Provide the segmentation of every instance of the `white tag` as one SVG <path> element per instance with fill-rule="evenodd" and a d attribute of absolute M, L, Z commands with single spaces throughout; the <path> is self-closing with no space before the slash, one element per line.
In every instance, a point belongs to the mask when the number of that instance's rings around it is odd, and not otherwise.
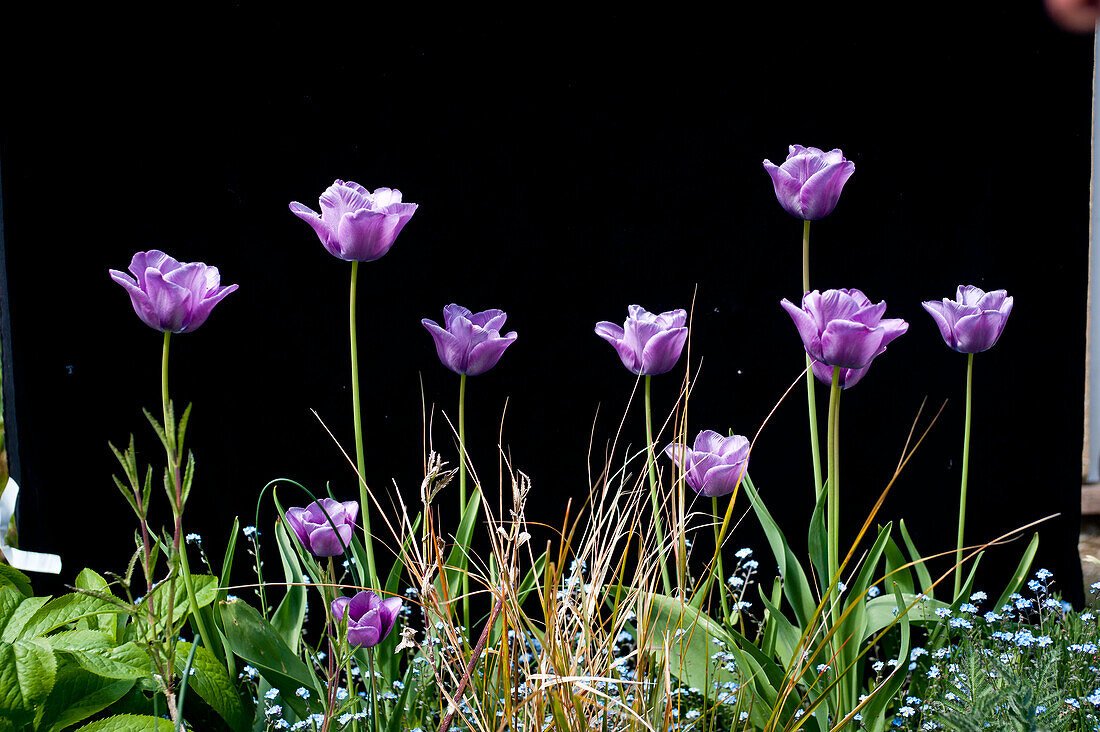
<path fill-rule="evenodd" d="M 9 476 L 7 485 L 0 497 L 0 551 L 12 566 L 20 570 L 54 574 L 59 574 L 61 570 L 61 560 L 58 555 L 20 550 L 6 545 L 6 537 L 11 520 L 14 515 L 19 491 L 19 485 Z"/>

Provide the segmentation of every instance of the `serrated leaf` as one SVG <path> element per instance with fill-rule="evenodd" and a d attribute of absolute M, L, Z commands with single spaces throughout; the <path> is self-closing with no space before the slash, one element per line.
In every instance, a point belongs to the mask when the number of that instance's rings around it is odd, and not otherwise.
<path fill-rule="evenodd" d="M 174 726 L 169 720 L 145 715 L 118 715 L 97 721 L 79 728 L 76 732 L 174 732 Z"/>
<path fill-rule="evenodd" d="M 40 732 L 58 732 L 103 710 L 123 697 L 134 685 L 134 681 L 105 678 L 90 673 L 73 664 L 66 663 L 59 667 L 54 687 L 39 711 L 35 726 Z"/>
<path fill-rule="evenodd" d="M 21 593 L 13 587 L 0 587 L 0 629 L 9 624 L 16 613 L 19 607 L 25 600 Z"/>
<path fill-rule="evenodd" d="M 201 608 L 211 604 L 217 596 L 218 579 L 212 575 L 206 574 L 191 575 L 192 585 L 194 589 L 196 598 L 196 607 Z M 190 605 L 182 577 L 176 584 L 172 616 L 174 624 L 182 621 L 190 612 Z M 166 618 L 169 592 L 169 582 L 163 582 L 154 589 L 152 596 L 154 608 L 153 612 L 159 618 Z M 142 601 L 142 605 L 146 606 L 146 601 Z"/>
<path fill-rule="evenodd" d="M 29 597 L 33 595 L 33 591 L 28 577 L 16 568 L 6 564 L 0 563 L 0 588 L 11 587 L 17 590 L 25 597 Z"/>
<path fill-rule="evenodd" d="M 86 567 L 78 575 L 74 584 L 77 589 L 85 590 L 101 595 L 100 599 L 114 596 L 106 580 L 101 575 Z M 114 613 L 106 613 L 95 616 L 93 620 L 94 626 L 108 633 L 117 641 L 118 637 L 119 616 Z"/>
<path fill-rule="evenodd" d="M 33 717 L 35 705 L 42 701 L 50 694 L 55 682 L 57 666 L 57 660 L 52 650 L 41 640 L 19 640 L 13 643 L 0 642 L 0 718 L 15 720 Z"/>
<path fill-rule="evenodd" d="M 21 630 L 20 635 L 30 638 L 43 635 L 75 621 L 103 613 L 119 614 L 128 612 L 124 608 L 95 597 L 79 593 L 70 593 L 51 600 L 38 609 L 30 618 Z M 5 638 L 8 635 L 5 628 Z"/>
<path fill-rule="evenodd" d="M 192 661 L 191 668 L 193 673 L 188 677 L 188 693 L 196 693 L 221 716 L 231 730 L 242 730 L 247 728 L 251 720 L 251 714 L 246 712 L 236 691 L 234 683 L 229 677 L 225 667 L 208 649 L 202 646 L 194 647 L 190 643 L 179 642 L 175 659 L 175 668 L 177 673 L 182 675 L 187 658 L 193 647 L 196 651 Z"/>
<path fill-rule="evenodd" d="M 101 648 L 82 649 L 77 647 L 63 648 L 53 645 L 55 649 L 61 652 L 75 663 L 87 671 L 105 678 L 118 679 L 141 679 L 149 676 L 151 672 L 151 662 L 147 653 L 133 642 L 128 642 L 118 646 L 107 645 Z M 63 633 L 44 639 L 51 641 Z"/>

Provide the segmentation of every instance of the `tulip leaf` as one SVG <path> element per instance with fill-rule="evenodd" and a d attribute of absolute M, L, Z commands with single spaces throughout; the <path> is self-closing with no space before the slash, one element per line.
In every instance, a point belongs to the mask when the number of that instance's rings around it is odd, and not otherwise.
<path fill-rule="evenodd" d="M 918 600 L 918 595 L 907 592 L 900 592 L 901 606 L 893 595 L 886 595 L 867 601 L 865 605 L 867 625 L 864 630 L 864 638 L 869 638 L 896 622 L 902 609 L 912 605 L 906 614 L 907 622 L 924 623 L 937 623 L 939 619 L 934 610 L 949 608 L 946 603 L 936 600 Z"/>
<path fill-rule="evenodd" d="M 76 732 L 174 732 L 174 727 L 171 721 L 167 719 L 145 715 L 130 715 L 118 715 L 97 721 L 79 728 Z"/>
<path fill-rule="evenodd" d="M 46 700 L 39 708 L 35 728 L 42 732 L 58 732 L 103 710 L 123 697 L 135 685 L 132 679 L 105 678 L 91 673 L 74 664 L 65 663 L 58 666 L 55 685 Z"/>
<path fill-rule="evenodd" d="M 885 579 L 887 583 L 897 583 L 902 592 L 906 594 L 912 594 L 917 593 L 910 568 L 906 566 L 907 562 L 893 538 L 888 541 L 885 549 L 886 561 L 885 565 L 886 571 Z"/>
<path fill-rule="evenodd" d="M 202 646 L 197 646 L 184 642 L 179 642 L 175 658 L 176 673 L 183 674 L 187 656 L 194 650 L 194 656 L 191 660 L 191 672 L 188 678 L 188 692 L 197 693 L 226 723 L 231 730 L 247 729 L 252 717 L 246 712 L 236 691 L 234 683 L 229 677 L 225 667 L 210 650 Z"/>
<path fill-rule="evenodd" d="M 916 573 L 920 585 L 920 589 L 927 594 L 931 595 L 933 582 L 925 561 L 917 550 L 908 530 L 903 518 L 899 523 L 900 531 L 904 544 L 911 560 L 915 563 L 913 569 Z"/>
<path fill-rule="evenodd" d="M 891 616 L 891 622 L 897 620 L 901 628 L 901 642 L 891 673 L 886 680 L 876 687 L 870 698 L 861 710 L 864 719 L 869 729 L 880 732 L 885 729 L 885 710 L 887 705 L 893 701 L 902 685 L 908 677 L 907 668 L 909 661 L 909 649 L 911 630 L 911 613 L 901 613 L 900 619 Z M 907 600 L 898 583 L 894 583 L 893 594 L 875 599 L 886 600 L 895 608 L 906 606 L 912 599 Z M 869 621 L 872 614 L 868 606 L 868 617 Z M 867 602 L 869 606 L 876 601 Z"/>
<path fill-rule="evenodd" d="M 1037 531 L 1033 536 L 1008 584 L 993 607 L 996 612 L 1008 601 L 1010 596 L 1017 591 L 1026 579 L 1038 548 L 1039 536 Z"/>
<path fill-rule="evenodd" d="M 271 624 L 293 653 L 297 654 L 306 612 L 306 589 L 303 582 L 303 574 L 296 552 L 295 544 L 288 535 L 283 520 L 276 523 L 275 532 L 284 575 L 287 584 L 286 593 L 276 610 L 271 617 Z"/>
<path fill-rule="evenodd" d="M 259 613 L 245 602 L 235 600 L 219 603 L 227 640 L 234 653 L 259 671 L 261 675 L 272 687 L 286 691 L 304 687 L 317 697 L 319 685 L 311 671 L 286 644 L 276 630 L 261 617 Z M 309 714 L 301 699 L 292 693 L 283 693 L 282 698 L 302 719 Z"/>
<path fill-rule="evenodd" d="M 665 595 L 654 594 L 646 596 L 650 603 L 651 611 L 643 631 L 647 650 L 661 654 L 668 648 L 669 672 L 688 686 L 709 690 L 720 684 L 737 681 L 737 675 L 727 670 L 724 665 L 711 660 L 717 641 L 727 646 L 734 645 L 734 640 L 719 623 L 689 604 Z"/>
<path fill-rule="evenodd" d="M 474 490 L 463 511 L 461 520 L 455 535 L 455 543 L 448 555 L 444 570 L 447 578 L 448 598 L 453 598 L 457 596 L 462 575 L 465 574 L 468 563 L 468 553 L 475 524 L 479 512 L 481 497 L 480 491 Z"/>
<path fill-rule="evenodd" d="M 817 576 L 819 588 L 823 595 L 829 584 L 828 560 L 828 549 L 826 519 L 825 509 L 827 501 L 828 482 L 826 480 L 815 502 L 815 507 L 811 517 L 808 535 L 808 550 L 813 569 Z"/>
<path fill-rule="evenodd" d="M 813 616 L 816 604 L 813 600 L 811 589 L 804 572 L 796 557 L 789 547 L 782 531 L 766 508 L 747 472 L 742 481 L 743 486 L 765 533 L 768 542 L 777 563 L 779 575 L 783 578 L 783 590 L 794 612 L 800 628 L 808 627 Z"/>

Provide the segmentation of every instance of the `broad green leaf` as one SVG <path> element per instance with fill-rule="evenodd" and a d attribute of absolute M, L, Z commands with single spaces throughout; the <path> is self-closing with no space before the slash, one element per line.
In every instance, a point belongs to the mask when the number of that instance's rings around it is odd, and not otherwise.
<path fill-rule="evenodd" d="M 1038 532 L 1036 532 L 1024 553 L 1010 581 L 993 607 L 994 611 L 999 611 L 1000 607 L 1008 601 L 1010 595 L 1016 592 L 1026 579 L 1038 548 L 1039 540 Z"/>
<path fill-rule="evenodd" d="M 646 595 L 651 604 L 651 613 L 642 634 L 648 644 L 647 650 L 663 653 L 666 643 L 669 650 L 669 668 L 671 673 L 689 687 L 695 687 L 709 691 L 717 684 L 737 681 L 737 676 L 725 669 L 724 665 L 713 662 L 711 658 L 717 647 L 713 641 L 717 640 L 727 646 L 733 645 L 734 640 L 719 623 L 700 611 L 678 599 L 659 594 Z"/>
<path fill-rule="evenodd" d="M 65 663 L 59 666 L 54 687 L 44 704 L 40 705 L 35 727 L 41 732 L 58 732 L 103 710 L 124 696 L 134 685 L 133 680 L 104 678 L 90 673 L 73 664 Z"/>
<path fill-rule="evenodd" d="M 17 725 L 23 720 L 33 718 L 35 705 L 41 702 L 50 694 L 55 682 L 57 661 L 52 650 L 41 640 L 19 640 L 12 643 L 0 642 L 0 717 L 12 721 Z"/>
<path fill-rule="evenodd" d="M 894 622 L 903 608 L 912 605 L 907 614 L 907 621 L 918 623 L 936 623 L 940 620 L 935 614 L 935 610 L 949 607 L 946 603 L 936 600 L 924 600 L 916 601 L 918 596 L 912 593 L 902 592 L 900 595 L 904 604 L 900 608 L 894 595 L 884 595 L 867 601 L 865 605 L 867 625 L 863 637 L 868 638 L 876 634 Z"/>
<path fill-rule="evenodd" d="M 768 612 L 768 629 L 774 634 L 779 658 L 784 667 L 789 666 L 794 656 L 794 650 L 798 647 L 801 637 L 801 633 L 783 614 L 780 608 L 774 604 L 761 587 L 760 592 L 761 601 Z"/>
<path fill-rule="evenodd" d="M 4 628 L 4 634 L 0 638 L 9 642 L 18 638 L 23 625 L 33 612 L 48 600 L 48 597 L 38 598 L 25 598 L 15 589 L 11 587 L 0 587 L 0 628 Z M 20 615 L 19 608 L 27 606 L 24 612 Z M 8 627 L 12 627 L 11 637 L 8 637 Z"/>
<path fill-rule="evenodd" d="M 828 489 L 828 482 L 824 481 L 820 492 L 815 501 L 815 507 L 811 517 L 808 534 L 808 548 L 812 566 L 817 577 L 819 589 L 823 594 L 826 589 L 829 581 L 828 570 L 828 549 L 826 519 L 826 509 Z"/>
<path fill-rule="evenodd" d="M 208 574 L 192 574 L 191 579 L 196 598 L 196 606 L 200 608 L 211 604 L 216 599 L 218 584 L 218 580 L 215 576 Z M 183 580 L 179 578 L 176 582 L 172 614 L 173 624 L 179 623 L 190 614 L 190 606 Z M 152 595 L 155 615 L 159 618 L 166 619 L 169 591 L 169 582 L 163 582 L 153 590 Z"/>
<path fill-rule="evenodd" d="M 894 699 L 902 685 L 908 677 L 907 668 L 909 661 L 909 649 L 911 630 L 909 613 L 903 613 L 898 623 L 901 628 L 901 642 L 891 675 L 877 688 L 862 710 L 863 717 L 868 728 L 873 732 L 884 732 L 886 727 L 885 714 L 886 706 Z M 901 591 L 900 583 L 893 583 L 893 595 L 882 598 L 891 601 L 895 607 L 909 603 Z"/>
<path fill-rule="evenodd" d="M 97 721 L 79 728 L 76 732 L 174 732 L 174 727 L 171 721 L 161 718 L 144 715 L 118 715 Z"/>
<path fill-rule="evenodd" d="M 95 616 L 102 613 L 120 614 L 128 612 L 123 608 L 96 597 L 79 593 L 70 593 L 53 599 L 41 606 L 29 619 L 20 632 L 21 637 L 31 638 L 45 634 L 81 619 Z M 5 636 L 9 635 L 5 629 Z"/>
<path fill-rule="evenodd" d="M 274 687 L 284 691 L 305 687 L 317 698 L 319 685 L 310 670 L 286 644 L 275 629 L 261 617 L 257 611 L 244 602 L 235 600 L 219 603 L 226 635 L 233 652 L 248 663 L 257 668 L 261 675 Z M 292 693 L 285 693 L 282 698 L 301 716 L 305 716 L 305 708 L 300 699 Z"/>
<path fill-rule="evenodd" d="M 0 563 L 0 588 L 7 587 L 11 587 L 17 590 L 25 597 L 33 596 L 33 592 L 29 578 L 19 570 L 7 564 Z"/>
<path fill-rule="evenodd" d="M 115 647 L 108 636 L 98 631 L 86 631 L 78 630 L 60 633 L 46 637 L 44 641 L 49 643 L 55 650 L 63 653 L 87 671 L 102 677 L 114 679 L 136 679 L 148 676 L 151 672 L 151 663 L 148 654 L 133 642 L 128 642 Z"/>
<path fill-rule="evenodd" d="M 176 672 L 182 675 L 187 658 L 194 647 L 196 651 L 191 666 L 192 672 L 188 679 L 188 695 L 195 693 L 217 712 L 232 730 L 247 729 L 252 717 L 245 711 L 232 680 L 228 676 L 225 666 L 206 648 L 202 646 L 195 647 L 185 642 L 180 642 L 177 646 L 175 661 Z"/>

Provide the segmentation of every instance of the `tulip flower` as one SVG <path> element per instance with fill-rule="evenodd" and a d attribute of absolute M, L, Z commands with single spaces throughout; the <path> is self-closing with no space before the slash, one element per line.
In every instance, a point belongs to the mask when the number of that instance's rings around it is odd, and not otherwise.
<path fill-rule="evenodd" d="M 1006 324 L 1013 305 L 1013 299 L 1004 289 L 986 292 L 977 287 L 959 285 L 955 301 L 945 298 L 941 301 L 927 301 L 922 304 L 936 322 L 943 338 L 949 347 L 960 353 L 972 354 L 988 350 L 997 342 Z"/>
<path fill-rule="evenodd" d="M 641 375 L 665 374 L 676 365 L 687 339 L 688 331 L 686 327 L 687 313 L 682 309 L 664 312 L 658 315 L 649 312 L 637 304 L 628 307 L 629 315 L 622 327 L 607 321 L 597 323 L 595 333 L 613 345 L 625 367 L 633 373 Z"/>
<path fill-rule="evenodd" d="M 112 279 L 127 290 L 134 309 L 139 318 L 150 327 L 166 333 L 184 333 L 193 331 L 203 324 L 214 307 L 229 294 L 238 289 L 238 285 L 221 286 L 219 269 L 200 262 L 182 263 L 158 250 L 135 253 L 128 268 L 133 277 L 117 270 L 109 270 Z"/>
<path fill-rule="evenodd" d="M 699 494 L 709 497 L 718 497 L 732 493 L 746 473 L 750 454 L 750 444 L 748 439 L 739 435 L 724 437 L 710 429 L 699 432 L 692 447 L 678 443 L 670 444 L 665 451 L 671 460 L 683 470 L 686 483 Z"/>
<path fill-rule="evenodd" d="M 364 590 L 351 597 L 338 597 L 330 604 L 335 621 L 339 623 L 347 622 L 347 640 L 351 646 L 370 648 L 383 641 L 391 631 L 402 606 L 402 601 L 394 596 L 383 601 L 374 591 Z"/>
<path fill-rule="evenodd" d="M 886 306 L 885 302 L 874 304 L 858 289 L 841 289 L 822 292 L 816 290 L 803 295 L 801 309 L 784 298 L 781 304 L 794 321 L 808 355 L 814 360 L 822 362 L 826 365 L 852 369 L 862 369 L 869 365 L 874 358 L 883 353 L 890 342 L 907 331 L 909 325 L 902 319 L 882 319 Z"/>
<path fill-rule="evenodd" d="M 444 308 L 444 326 L 440 327 L 435 321 L 425 318 L 421 322 L 433 337 L 438 355 L 444 366 L 460 375 L 480 375 L 495 366 L 504 352 L 518 337 L 515 331 L 502 336 L 500 332 L 508 315 L 499 309 L 492 309 L 477 313 L 456 304 L 450 304 Z"/>
<path fill-rule="evenodd" d="M 344 546 L 350 546 L 352 535 L 360 505 L 354 501 L 339 502 L 330 498 L 323 498 L 313 502 L 304 508 L 292 507 L 287 510 L 285 517 L 288 524 L 304 548 L 316 557 L 330 557 L 344 553 Z"/>
<path fill-rule="evenodd" d="M 372 193 L 357 183 L 337 179 L 319 198 L 321 214 L 296 201 L 289 204 L 290 210 L 313 227 L 325 249 L 334 256 L 342 260 L 363 262 L 377 260 L 389 251 L 398 235 L 418 208 L 417 204 L 403 202 L 400 190 L 379 187 Z"/>
<path fill-rule="evenodd" d="M 791 144 L 786 160 L 778 167 L 768 160 L 763 160 L 763 165 L 771 178 L 777 199 L 784 209 L 792 215 L 805 221 L 820 220 L 834 210 L 846 181 L 854 172 L 854 163 L 845 159 L 840 149 L 835 149 L 827 153 L 817 148 Z"/>
<path fill-rule="evenodd" d="M 841 368 L 839 374 L 839 385 L 841 389 L 846 389 L 855 385 L 865 374 L 870 366 L 858 369 Z M 811 361 L 811 367 L 813 375 L 820 381 L 827 386 L 831 386 L 833 374 L 833 367 L 825 365 L 824 363 L 817 361 Z"/>

